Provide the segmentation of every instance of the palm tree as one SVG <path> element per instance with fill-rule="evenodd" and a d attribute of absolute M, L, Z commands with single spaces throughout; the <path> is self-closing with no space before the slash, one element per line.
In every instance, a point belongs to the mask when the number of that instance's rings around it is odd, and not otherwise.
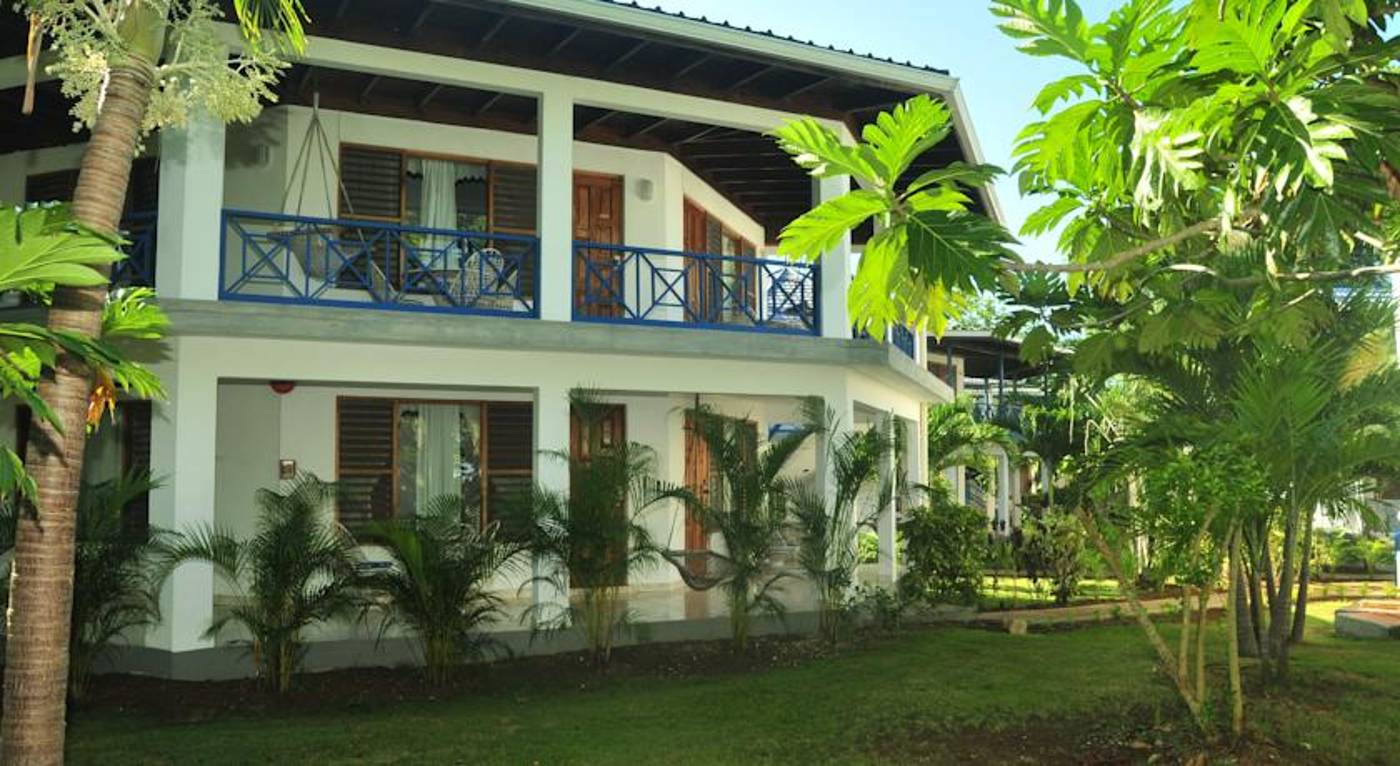
<path fill-rule="evenodd" d="M 422 511 L 411 519 L 382 522 L 371 527 L 370 539 L 389 553 L 392 568 L 367 576 L 365 585 L 388 602 L 371 604 L 368 608 L 384 607 L 380 621 L 380 638 L 392 625 L 405 625 L 415 635 L 430 684 L 442 685 L 462 661 L 478 658 L 492 648 L 495 643 L 481 632 L 484 625 L 502 616 L 501 599 L 489 589 L 492 579 L 518 565 L 520 546 L 503 539 L 498 523 L 482 526 L 475 514 L 464 514 L 465 503 L 459 495 L 434 498 Z"/>
<path fill-rule="evenodd" d="M 886 428 L 873 427 L 861 432 L 848 433 L 828 448 L 828 464 L 834 473 L 835 492 L 832 504 L 828 505 L 822 488 L 808 484 L 796 490 L 792 499 L 792 513 L 798 532 L 798 566 L 817 589 L 820 632 L 833 644 L 839 639 L 845 601 L 854 582 L 856 569 L 859 564 L 858 539 L 861 530 L 872 527 L 881 509 L 887 506 L 894 492 L 891 477 L 880 478 L 881 465 L 890 460 L 893 448 Z M 858 506 L 862 493 L 874 488 L 873 510 L 863 515 Z"/>
<path fill-rule="evenodd" d="M 301 0 L 234 0 L 246 46 L 233 67 L 213 22 L 221 14 L 214 0 L 175 3 L 164 0 L 97 0 L 77 4 L 63 0 L 26 0 L 21 4 L 37 31 L 47 32 L 59 59 L 55 71 L 78 97 L 76 114 L 92 131 L 81 164 L 72 207 L 76 221 L 87 229 L 113 239 L 118 231 L 133 159 L 143 135 L 160 124 L 179 124 L 193 105 L 225 119 L 252 119 L 282 65 L 275 52 L 283 45 L 298 49 L 304 44 Z M 38 396 L 53 407 L 54 419 L 36 419 L 25 469 L 37 487 L 36 498 L 46 518 L 21 517 L 16 537 L 15 560 L 26 576 L 16 578 L 11 591 L 3 723 L 0 732 L 5 763 L 61 763 L 64 740 L 64 679 L 69 628 L 76 499 L 84 452 L 84 427 L 95 373 L 70 349 L 58 359 L 52 376 L 39 384 Z M 57 287 L 48 320 L 49 329 L 91 339 L 101 335 L 106 289 L 98 284 Z M 158 91 L 162 108 L 153 115 L 149 106 Z M 164 76 L 175 65 L 180 73 Z"/>
<path fill-rule="evenodd" d="M 548 563 L 548 569 L 531 581 L 545 583 L 566 594 L 573 588 L 581 592 L 581 604 L 569 600 L 563 607 L 545 602 L 535 604 L 531 611 L 538 629 L 550 632 L 575 627 L 580 630 L 596 665 L 608 664 L 615 642 L 628 627 L 632 616 L 622 595 L 630 573 L 660 562 L 660 551 L 642 521 L 645 514 L 665 496 L 654 478 L 654 457 L 650 448 L 634 443 L 605 444 L 600 423 L 611 409 L 593 392 L 577 388 L 570 393 L 571 408 L 580 425 L 580 453 L 550 452 L 545 457 L 568 462 L 571 483 L 567 494 L 538 486 L 520 507 L 514 508 L 506 524 L 513 534 L 521 535 L 532 554 Z"/>
<path fill-rule="evenodd" d="M 157 584 L 154 580 L 154 556 L 161 534 L 158 530 L 135 529 L 125 521 L 124 510 L 132 501 L 157 487 L 146 472 L 132 472 L 110 481 L 83 485 L 78 504 L 68 687 L 69 696 L 76 701 L 84 696 L 92 667 L 125 633 L 160 621 Z M 11 501 L 0 506 L 0 552 L 8 552 L 13 546 L 19 507 Z"/>
<path fill-rule="evenodd" d="M 710 564 L 703 572 L 695 571 L 686 557 L 668 553 L 666 557 L 689 587 L 698 590 L 722 589 L 726 595 L 733 642 L 737 651 L 747 650 L 753 615 L 762 612 L 781 615 L 784 609 L 777 597 L 779 583 L 791 574 L 774 568 L 772 558 L 790 519 L 790 501 L 800 488 L 783 476 L 784 469 L 806 440 L 823 429 L 824 411 L 820 400 L 803 400 L 805 425 L 769 443 L 761 452 L 757 448 L 757 436 L 750 423 L 721 415 L 702 405 L 687 411 L 697 437 L 707 446 L 716 482 L 706 498 L 688 488 L 672 490 L 668 495 L 682 500 L 707 533 L 720 535 L 723 550 L 709 552 Z"/>
<path fill-rule="evenodd" d="M 937 475 L 950 468 L 959 467 L 971 467 L 986 473 L 992 464 L 991 449 L 999 448 L 1013 454 L 1015 446 L 1010 430 L 995 422 L 980 420 L 974 414 L 974 399 L 962 395 L 956 401 L 931 405 L 928 412 L 928 450 L 931 475 Z"/>
<path fill-rule="evenodd" d="M 225 531 L 210 527 L 175 534 L 161 549 L 161 580 L 183 562 L 206 561 L 237 596 L 237 605 L 215 617 L 206 634 L 215 637 L 229 623 L 239 624 L 252 635 L 251 654 L 261 680 L 278 695 L 286 692 L 303 655 L 302 632 L 311 624 L 354 615 L 364 606 L 359 589 L 365 583 L 357 568 L 362 556 L 350 533 L 334 521 L 335 486 L 303 473 L 283 492 L 262 488 L 255 497 L 260 509 L 257 531 L 252 538 L 240 539 Z"/>

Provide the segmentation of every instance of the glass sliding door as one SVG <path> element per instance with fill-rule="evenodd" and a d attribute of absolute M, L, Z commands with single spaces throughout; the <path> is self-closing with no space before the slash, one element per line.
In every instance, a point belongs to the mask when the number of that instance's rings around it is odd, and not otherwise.
<path fill-rule="evenodd" d="M 428 511 L 435 500 L 442 497 L 454 497 L 466 516 L 480 519 L 482 493 L 481 460 L 482 442 L 481 405 L 473 403 L 406 401 L 398 404 L 396 409 L 397 471 L 397 512 L 399 516 L 409 516 Z"/>

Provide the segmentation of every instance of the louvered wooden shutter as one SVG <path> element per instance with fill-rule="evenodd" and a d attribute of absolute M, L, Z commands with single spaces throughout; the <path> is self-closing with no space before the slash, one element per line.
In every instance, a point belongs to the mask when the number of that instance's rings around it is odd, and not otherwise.
<path fill-rule="evenodd" d="M 705 237 L 705 252 L 712 254 L 722 254 L 724 251 L 724 245 L 723 240 L 724 236 L 723 227 L 720 221 L 712 216 L 708 216 L 706 220 Z"/>
<path fill-rule="evenodd" d="M 403 157 L 401 153 L 353 146 L 341 146 L 341 217 L 350 217 L 401 220 L 401 194 L 403 179 Z"/>
<path fill-rule="evenodd" d="M 126 212 L 131 213 L 154 213 L 158 210 L 159 200 L 159 166 L 156 158 L 141 158 L 134 161 L 132 167 L 126 202 Z"/>
<path fill-rule="evenodd" d="M 150 472 L 150 466 L 152 408 L 150 401 L 124 401 L 117 404 L 121 427 L 121 452 L 124 473 L 136 471 Z M 142 494 L 129 502 L 122 510 L 123 528 L 132 533 L 144 533 L 149 527 L 149 494 Z"/>
<path fill-rule="evenodd" d="M 393 515 L 395 406 L 393 400 L 343 397 L 338 400 L 337 415 L 337 477 L 340 489 L 338 500 L 339 518 L 344 525 L 352 527 L 377 519 L 387 518 Z"/>
<path fill-rule="evenodd" d="M 486 460 L 485 464 L 486 488 L 485 520 L 508 520 L 505 513 L 512 505 L 520 502 L 531 490 L 533 483 L 534 440 L 533 435 L 533 405 L 529 403 L 491 402 L 486 405 Z"/>
<path fill-rule="evenodd" d="M 68 202 L 72 201 L 77 181 L 78 169 L 71 169 L 31 175 L 26 178 L 25 191 L 25 202 L 42 202 L 55 201 Z"/>
<path fill-rule="evenodd" d="M 514 233 L 534 233 L 537 226 L 537 185 L 536 170 L 534 166 L 496 163 L 492 165 L 492 187 L 491 191 L 492 223 L 493 230 Z"/>

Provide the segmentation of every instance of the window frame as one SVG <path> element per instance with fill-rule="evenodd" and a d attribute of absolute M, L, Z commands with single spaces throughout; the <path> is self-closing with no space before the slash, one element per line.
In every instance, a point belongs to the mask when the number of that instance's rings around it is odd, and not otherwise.
<path fill-rule="evenodd" d="M 493 519 L 488 502 L 491 480 L 495 476 L 523 477 L 533 479 L 535 472 L 533 461 L 531 467 L 523 469 L 493 469 L 489 467 L 490 429 L 488 412 L 491 405 L 530 405 L 533 422 L 535 404 L 529 400 L 493 400 L 487 399 L 384 396 L 349 394 L 337 394 L 335 398 L 334 441 L 334 462 L 337 483 L 343 476 L 386 476 L 394 490 L 390 494 L 390 520 L 400 518 L 398 485 L 399 457 L 399 410 L 405 405 L 424 404 L 475 406 L 479 408 L 480 438 L 479 454 L 480 470 L 479 526 L 484 529 Z M 341 468 L 341 405 L 346 400 L 390 402 L 393 408 L 389 468 L 385 471 L 353 471 L 343 474 Z M 338 498 L 335 509 L 337 523 L 349 526 L 342 517 L 340 503 Z"/>
<path fill-rule="evenodd" d="M 429 159 L 450 161 L 455 163 L 481 165 L 487 167 L 487 230 L 482 234 L 503 234 L 521 236 L 538 236 L 538 211 L 536 211 L 536 225 L 527 229 L 519 227 L 498 227 L 496 223 L 496 198 L 497 166 L 536 169 L 535 163 L 492 159 L 468 155 L 426 151 L 348 141 L 341 141 L 338 145 L 337 161 L 344 167 L 343 153 L 346 148 L 400 155 L 401 173 L 406 175 L 407 159 Z M 353 221 L 358 220 L 404 224 L 407 213 L 407 186 L 401 174 L 399 181 L 399 216 L 395 218 L 347 213 L 343 211 L 346 202 L 344 186 L 336 192 L 336 217 L 342 220 Z"/>

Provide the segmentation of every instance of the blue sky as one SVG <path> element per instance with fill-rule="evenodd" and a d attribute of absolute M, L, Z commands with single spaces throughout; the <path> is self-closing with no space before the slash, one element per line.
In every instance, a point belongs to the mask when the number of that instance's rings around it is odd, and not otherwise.
<path fill-rule="evenodd" d="M 642 0 L 643 4 L 796 36 L 826 44 L 942 68 L 960 79 L 976 132 L 988 161 L 1009 169 L 1014 138 L 1022 126 L 1037 116 L 1030 104 L 1042 85 L 1074 71 L 1071 63 L 1056 59 L 1033 58 L 1017 51 L 1012 41 L 1001 34 L 987 3 L 976 0 L 729 0 Z M 1001 180 L 996 190 L 1013 233 L 1038 203 L 1019 197 L 1013 179 Z M 1024 241 L 1022 249 L 1025 258 L 1040 260 L 1055 259 L 1052 240 Z M 1088 19 L 1099 20 L 1120 3 L 1116 0 L 1079 0 Z"/>

